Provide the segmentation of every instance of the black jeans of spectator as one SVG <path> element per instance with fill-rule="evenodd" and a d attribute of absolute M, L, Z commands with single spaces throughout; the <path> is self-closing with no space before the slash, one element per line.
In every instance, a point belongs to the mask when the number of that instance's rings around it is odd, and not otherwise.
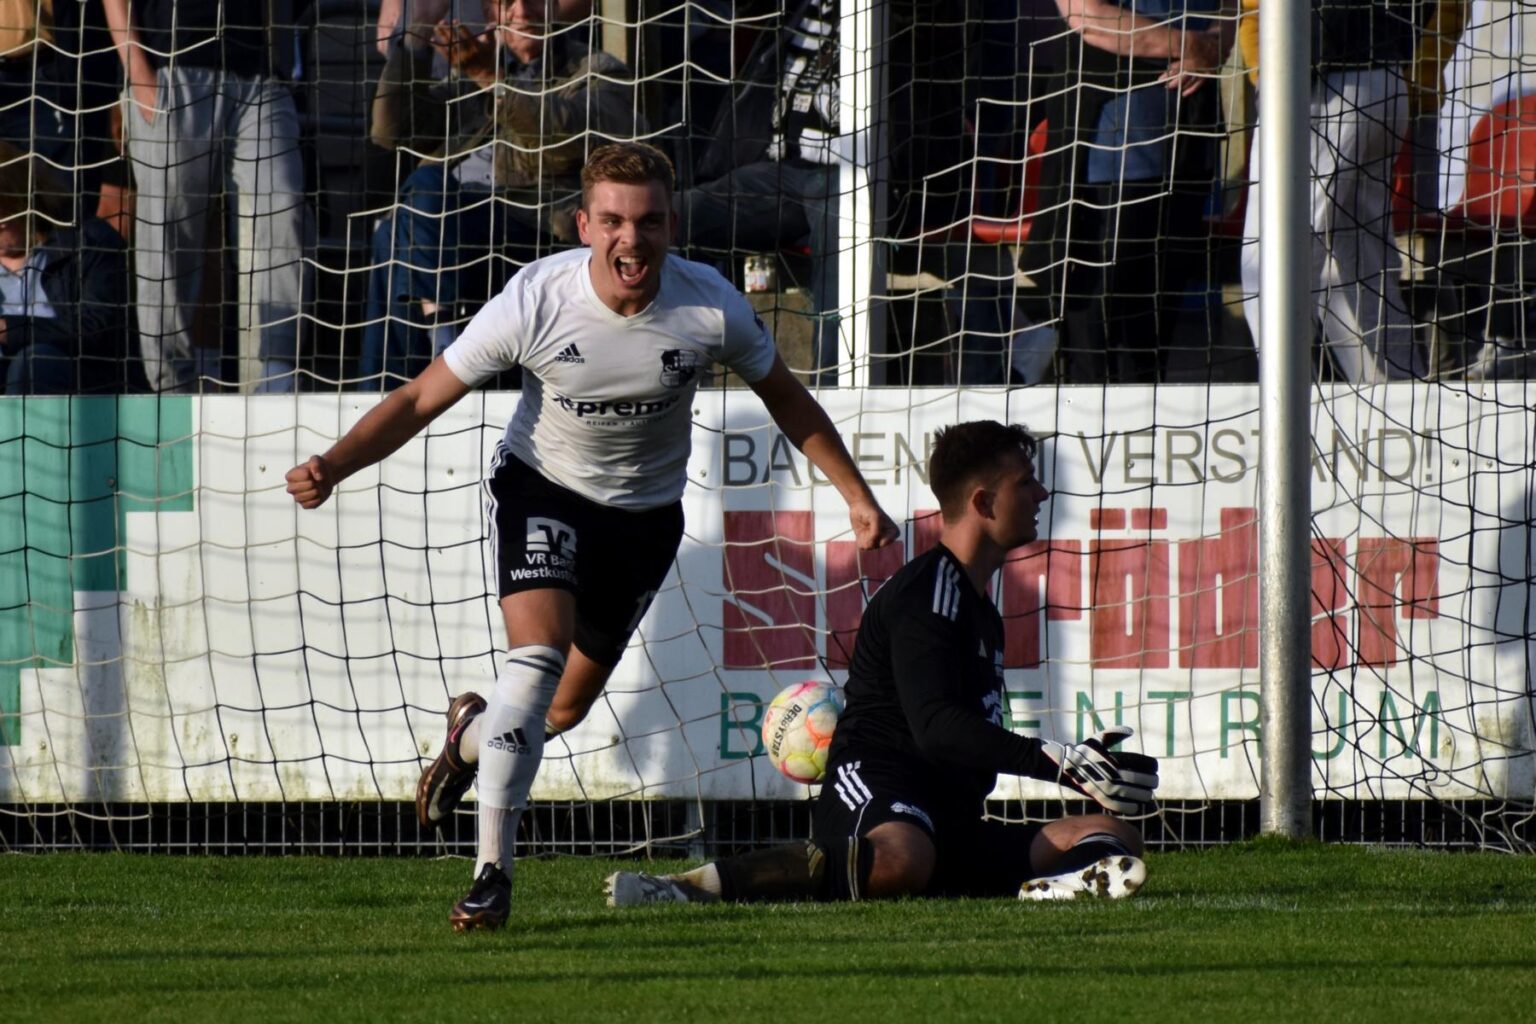
<path fill-rule="evenodd" d="M 819 384 L 834 384 L 838 351 L 836 194 L 837 168 L 801 162 L 760 162 L 736 169 L 724 177 L 682 193 L 678 203 L 681 219 L 679 238 L 683 245 L 700 251 L 690 253 L 696 258 L 723 258 L 726 262 L 744 253 L 767 252 L 802 244 L 809 246 L 811 263 L 810 291 L 817 319 L 813 356 Z M 730 267 L 725 276 L 734 277 Z"/>
<path fill-rule="evenodd" d="M 1086 204 L 1073 213 L 1074 261 L 1064 275 L 1063 375 L 1074 383 L 1154 383 L 1162 379 L 1172 352 L 1179 342 L 1174 332 L 1190 286 L 1207 281 L 1211 250 L 1209 230 L 1204 217 L 1210 184 L 1173 183 L 1158 180 L 1081 186 Z"/>
<path fill-rule="evenodd" d="M 79 87 L 69 76 L 73 66 L 61 60 L 46 62 L 35 68 L 30 57 L 0 61 L 0 139 L 46 160 L 54 177 L 79 208 L 69 215 L 74 222 L 94 214 L 101 181 L 101 166 L 106 155 L 109 114 L 105 108 L 116 92 L 89 82 Z"/>
<path fill-rule="evenodd" d="M 142 380 L 133 382 L 122 359 L 83 356 L 45 342 L 36 342 L 8 356 L 0 349 L 0 379 L 3 383 L 3 394 L 13 396 L 32 395 L 119 394 L 144 388 Z"/>

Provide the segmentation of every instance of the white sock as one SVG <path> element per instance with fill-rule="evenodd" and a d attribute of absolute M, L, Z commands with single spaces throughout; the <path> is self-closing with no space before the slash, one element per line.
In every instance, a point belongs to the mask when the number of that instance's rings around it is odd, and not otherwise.
<path fill-rule="evenodd" d="M 711 862 L 705 864 L 698 868 L 672 876 L 678 879 L 688 882 L 705 892 L 718 897 L 722 895 L 721 883 L 719 873 L 715 863 Z"/>
<path fill-rule="evenodd" d="M 510 874 L 513 844 L 517 823 L 543 756 L 545 716 L 553 700 L 566 661 L 563 654 L 552 647 L 532 645 L 512 648 L 491 692 L 486 711 L 479 717 L 477 793 L 479 834 L 476 876 L 484 864 L 497 863 Z"/>
<path fill-rule="evenodd" d="M 512 877 L 514 865 L 512 854 L 515 847 L 516 833 L 522 812 L 520 808 L 503 808 L 489 806 L 482 801 L 478 806 L 478 837 L 477 856 L 473 877 L 477 878 L 486 864 L 497 864 L 510 881 Z"/>
<path fill-rule="evenodd" d="M 459 752 L 461 760 L 466 764 L 477 764 L 479 760 L 479 749 L 481 737 L 481 725 L 485 717 L 483 713 L 466 726 L 461 734 Z M 558 735 L 564 731 L 553 726 L 546 717 L 545 726 L 545 740 Z"/>
<path fill-rule="evenodd" d="M 477 764 L 479 760 L 479 750 L 481 739 L 481 726 L 486 716 L 483 711 L 462 731 L 459 746 L 459 755 L 464 764 Z"/>

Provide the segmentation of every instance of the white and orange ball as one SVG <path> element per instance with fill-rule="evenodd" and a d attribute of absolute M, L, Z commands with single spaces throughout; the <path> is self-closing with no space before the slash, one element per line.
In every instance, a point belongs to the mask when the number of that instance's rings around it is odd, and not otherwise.
<path fill-rule="evenodd" d="M 813 680 L 790 685 L 782 690 L 767 707 L 762 724 L 762 738 L 771 763 L 788 778 L 796 782 L 810 784 L 820 782 L 825 773 L 829 748 L 843 704 L 837 689 L 827 682 Z"/>

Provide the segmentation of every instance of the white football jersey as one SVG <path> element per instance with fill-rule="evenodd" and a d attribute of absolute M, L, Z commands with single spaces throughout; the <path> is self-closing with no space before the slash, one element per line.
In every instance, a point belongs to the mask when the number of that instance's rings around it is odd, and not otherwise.
<path fill-rule="evenodd" d="M 772 338 L 745 298 L 712 267 L 670 255 L 665 260 L 658 297 L 642 312 L 627 318 L 609 309 L 596 294 L 589 273 L 590 249 L 581 248 L 531 262 L 479 311 L 444 355 L 447 367 L 471 388 L 512 366 L 523 367 L 523 393 L 518 409 L 506 428 L 505 439 L 512 453 L 559 485 L 607 506 L 644 510 L 668 504 L 682 497 L 691 445 L 692 402 L 700 374 L 719 361 L 751 384 L 767 375 L 777 354 Z"/>

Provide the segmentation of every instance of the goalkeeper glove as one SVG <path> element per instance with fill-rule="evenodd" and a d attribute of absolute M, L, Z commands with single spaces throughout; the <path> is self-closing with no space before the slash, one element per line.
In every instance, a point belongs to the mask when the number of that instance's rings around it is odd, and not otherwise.
<path fill-rule="evenodd" d="M 1087 795 L 1107 810 L 1121 814 L 1142 813 L 1153 802 L 1153 792 L 1159 784 L 1157 759 L 1144 754 L 1112 750 L 1114 746 L 1133 735 L 1133 729 L 1119 725 L 1105 729 L 1096 736 L 1070 746 L 1051 741 L 1042 741 L 1043 752 L 1057 765 L 1056 781 Z"/>

